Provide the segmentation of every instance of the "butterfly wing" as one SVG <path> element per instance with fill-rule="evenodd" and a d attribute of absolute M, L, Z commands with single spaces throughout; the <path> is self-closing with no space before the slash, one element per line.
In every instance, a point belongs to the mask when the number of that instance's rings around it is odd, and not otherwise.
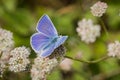
<path fill-rule="evenodd" d="M 60 36 L 57 40 L 56 42 L 52 42 L 48 45 L 45 46 L 39 53 L 41 57 L 46 57 L 52 54 L 54 50 L 62 44 L 64 43 L 67 38 L 67 36 Z"/>
<path fill-rule="evenodd" d="M 69 36 L 59 36 L 59 37 L 56 43 L 55 42 L 55 46 L 54 49 L 55 49 L 65 42 L 68 37 Z"/>
<path fill-rule="evenodd" d="M 38 52 L 42 49 L 44 45 L 48 44 L 48 43 L 50 40 L 48 37 L 41 33 L 36 33 L 32 35 L 30 40 L 32 40 L 30 42 L 33 50 L 36 52 Z"/>
<path fill-rule="evenodd" d="M 52 22 L 49 17 L 50 16 L 44 15 L 43 15 L 41 19 L 39 21 L 37 25 L 37 31 L 43 33 L 48 36 L 50 37 L 58 35 L 57 31 L 54 26 Z"/>
<path fill-rule="evenodd" d="M 46 57 L 52 54 L 54 50 L 55 44 L 56 43 L 53 43 L 49 45 L 49 46 L 44 49 L 42 49 L 39 53 L 40 56 L 42 57 Z"/>

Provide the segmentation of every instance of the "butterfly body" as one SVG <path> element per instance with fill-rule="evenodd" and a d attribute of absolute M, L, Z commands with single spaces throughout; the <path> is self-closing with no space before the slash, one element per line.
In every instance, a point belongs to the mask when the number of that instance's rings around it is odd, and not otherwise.
<path fill-rule="evenodd" d="M 31 45 L 33 49 L 36 53 L 42 57 L 46 57 L 52 54 L 53 51 L 58 47 L 64 43 L 67 38 L 67 36 L 58 36 L 57 30 L 55 28 L 52 22 L 48 16 L 46 15 L 42 16 L 42 17 L 39 21 L 37 25 L 37 30 L 38 32 L 32 35 L 31 38 Z"/>

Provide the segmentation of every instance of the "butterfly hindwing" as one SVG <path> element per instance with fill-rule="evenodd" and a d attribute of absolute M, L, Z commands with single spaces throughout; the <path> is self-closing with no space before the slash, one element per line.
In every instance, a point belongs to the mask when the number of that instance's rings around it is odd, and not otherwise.
<path fill-rule="evenodd" d="M 42 17 L 39 21 L 37 25 L 37 31 L 45 34 L 50 37 L 58 35 L 57 31 L 54 26 L 52 22 L 49 17 L 50 16 L 45 15 L 43 16 Z"/>
<path fill-rule="evenodd" d="M 48 44 L 49 40 L 49 38 L 43 34 L 41 33 L 36 33 L 32 35 L 31 38 L 31 45 L 33 49 L 35 52 L 39 52 L 43 47 L 44 45 Z"/>

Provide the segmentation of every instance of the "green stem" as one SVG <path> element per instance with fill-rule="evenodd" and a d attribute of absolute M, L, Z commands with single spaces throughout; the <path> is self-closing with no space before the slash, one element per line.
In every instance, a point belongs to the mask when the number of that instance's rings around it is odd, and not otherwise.
<path fill-rule="evenodd" d="M 93 64 L 91 63 L 97 63 L 101 61 L 105 60 L 109 58 L 109 56 L 104 56 L 96 60 L 90 61 L 85 60 L 81 59 L 74 58 L 69 56 L 65 56 L 65 58 L 67 58 L 77 61 L 85 63 Z"/>
<path fill-rule="evenodd" d="M 104 23 L 102 19 L 100 17 L 100 22 L 102 26 L 104 31 L 105 31 L 105 32 L 108 37 L 108 32 Z"/>

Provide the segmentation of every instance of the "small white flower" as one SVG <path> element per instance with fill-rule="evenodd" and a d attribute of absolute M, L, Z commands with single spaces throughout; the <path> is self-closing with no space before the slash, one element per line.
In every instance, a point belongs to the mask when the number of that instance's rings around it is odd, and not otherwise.
<path fill-rule="evenodd" d="M 94 4 L 91 8 L 91 13 L 95 16 L 100 17 L 105 13 L 108 6 L 107 5 L 105 2 L 102 2 L 98 1 L 98 2 Z"/>
<path fill-rule="evenodd" d="M 73 60 L 65 58 L 60 64 L 60 68 L 64 71 L 70 71 L 72 67 L 73 62 L 71 61 Z"/>
<path fill-rule="evenodd" d="M 4 29 L 0 28 L 0 54 L 4 52 L 9 52 L 12 48 L 13 50 L 14 45 L 13 36 L 12 32 L 8 31 Z"/>
<path fill-rule="evenodd" d="M 26 67 L 30 62 L 28 58 L 30 54 L 30 50 L 23 46 L 24 47 L 20 47 L 16 48 L 10 52 L 10 56 L 11 56 L 9 60 L 9 70 L 11 71 L 18 72 L 23 71 L 27 68 Z"/>
<path fill-rule="evenodd" d="M 58 64 L 58 62 L 56 58 L 51 58 L 53 59 L 47 58 L 43 58 L 38 56 L 34 61 L 34 64 L 32 65 L 31 74 L 32 80 L 46 80 L 46 75 L 49 74 L 50 74 L 50 73 Z"/>
<path fill-rule="evenodd" d="M 82 51 L 78 51 L 75 55 L 75 58 L 78 59 L 82 58 L 83 56 L 83 55 Z"/>
<path fill-rule="evenodd" d="M 83 19 L 83 20 L 78 22 L 78 26 L 76 30 L 78 33 L 78 35 L 82 38 L 80 39 L 86 43 L 91 43 L 95 42 L 97 36 L 98 38 L 100 35 L 100 25 L 94 25 L 92 20 L 91 19 L 85 20 L 87 19 Z"/>
<path fill-rule="evenodd" d="M 116 57 L 120 58 L 120 42 L 118 41 L 113 42 L 115 43 L 110 43 L 108 46 L 108 56 L 115 57 Z"/>

